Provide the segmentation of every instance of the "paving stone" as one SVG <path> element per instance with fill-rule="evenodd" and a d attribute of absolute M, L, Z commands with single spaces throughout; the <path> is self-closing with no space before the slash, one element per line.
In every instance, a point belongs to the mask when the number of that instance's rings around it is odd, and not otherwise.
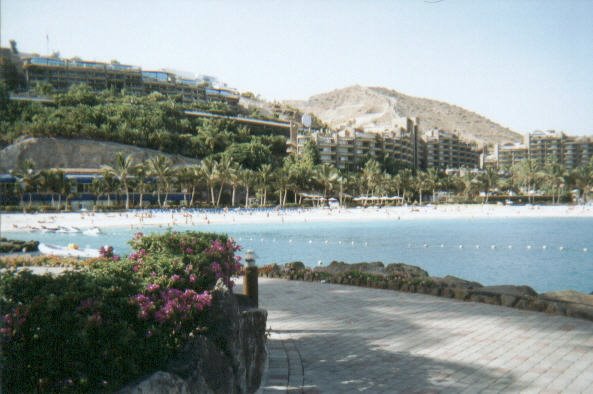
<path fill-rule="evenodd" d="M 588 372 L 593 366 L 593 322 L 559 316 L 415 294 L 339 285 L 321 286 L 315 283 L 262 278 L 259 284 L 260 306 L 268 310 L 268 326 L 272 326 L 270 365 L 269 374 L 283 367 L 291 385 L 287 389 L 308 393 L 387 392 L 546 392 L 592 392 L 593 378 Z M 265 380 L 260 392 L 268 392 L 272 383 L 287 386 L 288 380 Z"/>

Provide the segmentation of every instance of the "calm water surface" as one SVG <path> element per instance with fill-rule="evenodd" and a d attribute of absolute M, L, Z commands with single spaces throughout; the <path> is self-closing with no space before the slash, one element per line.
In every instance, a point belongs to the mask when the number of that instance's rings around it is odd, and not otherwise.
<path fill-rule="evenodd" d="M 238 241 L 244 250 L 252 249 L 256 252 L 258 265 L 276 262 L 302 261 L 309 266 L 327 264 L 333 260 L 352 262 L 370 261 L 401 262 L 420 266 L 434 276 L 454 275 L 465 279 L 478 281 L 485 285 L 506 284 L 526 284 L 541 292 L 570 289 L 588 293 L 593 291 L 593 218 L 541 219 L 525 219 L 480 219 L 428 220 L 376 222 L 366 221 L 343 223 L 314 223 L 255 225 L 215 225 L 178 228 L 227 233 Z M 17 239 L 33 239 L 49 243 L 64 245 L 73 242 L 82 246 L 97 247 L 111 244 L 117 253 L 126 254 L 131 251 L 127 242 L 137 230 L 121 229 L 106 229 L 106 234 L 96 237 L 79 234 L 6 233 L 2 236 Z M 145 228 L 144 233 L 167 231 L 163 228 Z"/>

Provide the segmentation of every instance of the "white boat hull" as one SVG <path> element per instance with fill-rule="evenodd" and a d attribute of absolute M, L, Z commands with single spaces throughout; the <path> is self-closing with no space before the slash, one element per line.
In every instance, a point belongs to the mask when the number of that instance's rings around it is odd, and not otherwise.
<path fill-rule="evenodd" d="M 69 257 L 90 258 L 100 256 L 98 249 L 84 248 L 86 249 L 74 249 L 50 244 L 40 243 L 38 248 L 41 253 L 45 255 L 49 255 Z"/>

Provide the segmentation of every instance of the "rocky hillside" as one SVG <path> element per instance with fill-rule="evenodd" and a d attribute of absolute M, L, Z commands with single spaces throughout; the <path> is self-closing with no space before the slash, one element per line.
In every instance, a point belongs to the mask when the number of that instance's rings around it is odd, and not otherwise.
<path fill-rule="evenodd" d="M 32 160 L 38 169 L 51 168 L 99 168 L 103 165 L 113 165 L 117 152 L 123 152 L 127 154 L 131 154 L 136 162 L 144 161 L 159 154 L 169 157 L 175 165 L 186 164 L 197 164 L 200 160 L 187 158 L 182 156 L 164 154 L 159 151 L 115 143 L 89 140 L 76 140 L 52 138 L 29 138 L 11 145 L 0 151 L 0 173 L 6 173 L 10 170 L 16 168 L 27 159 Z"/>
<path fill-rule="evenodd" d="M 387 88 L 375 87 L 353 86 L 313 96 L 307 101 L 288 101 L 284 103 L 302 111 L 313 113 L 333 128 L 339 128 L 348 126 L 363 128 L 368 131 L 380 131 L 404 126 L 406 117 L 420 117 L 420 131 L 429 130 L 435 128 L 458 132 L 462 138 L 488 144 L 511 142 L 518 142 L 522 140 L 521 135 L 482 116 L 457 106 L 434 100 L 409 96 Z"/>

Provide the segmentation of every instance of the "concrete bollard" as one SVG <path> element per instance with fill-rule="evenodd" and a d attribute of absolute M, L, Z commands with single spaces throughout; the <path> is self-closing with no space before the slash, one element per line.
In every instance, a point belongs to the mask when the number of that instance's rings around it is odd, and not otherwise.
<path fill-rule="evenodd" d="M 245 271 L 244 282 L 243 289 L 244 287 L 244 295 L 249 298 L 254 307 L 259 308 L 258 299 L 258 269 L 255 263 L 255 257 L 253 251 L 247 249 L 245 256 L 245 260 L 247 264 Z"/>

